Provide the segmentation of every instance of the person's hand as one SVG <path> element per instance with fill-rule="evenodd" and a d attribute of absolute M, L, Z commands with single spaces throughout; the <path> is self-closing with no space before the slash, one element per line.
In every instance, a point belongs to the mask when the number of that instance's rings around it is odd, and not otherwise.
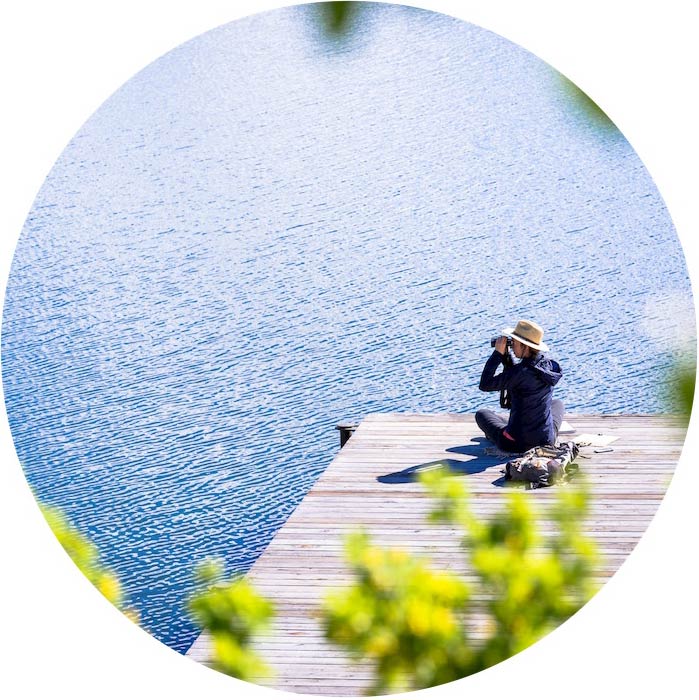
<path fill-rule="evenodd" d="M 500 336 L 497 340 L 495 344 L 495 350 L 501 354 L 505 356 L 507 345 L 507 336 Z"/>

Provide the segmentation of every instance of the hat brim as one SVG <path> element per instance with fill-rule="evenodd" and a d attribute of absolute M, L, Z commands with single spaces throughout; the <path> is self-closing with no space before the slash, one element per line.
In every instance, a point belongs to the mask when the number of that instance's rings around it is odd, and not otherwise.
<path fill-rule="evenodd" d="M 542 351 L 548 351 L 548 346 L 542 342 L 538 345 L 514 333 L 515 328 L 507 328 L 502 331 L 503 334 L 518 340 L 520 342 L 534 349 Z"/>

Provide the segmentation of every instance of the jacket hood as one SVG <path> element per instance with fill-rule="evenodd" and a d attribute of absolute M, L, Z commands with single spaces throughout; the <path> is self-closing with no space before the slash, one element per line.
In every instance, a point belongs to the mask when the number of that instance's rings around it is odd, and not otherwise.
<path fill-rule="evenodd" d="M 562 371 L 558 362 L 544 353 L 539 353 L 537 357 L 533 359 L 531 366 L 540 378 L 549 385 L 553 386 L 558 383 L 562 376 Z"/>

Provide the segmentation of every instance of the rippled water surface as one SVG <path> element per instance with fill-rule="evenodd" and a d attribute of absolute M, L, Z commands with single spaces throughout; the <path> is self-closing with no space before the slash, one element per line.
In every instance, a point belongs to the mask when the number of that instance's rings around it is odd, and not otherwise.
<path fill-rule="evenodd" d="M 147 630 L 180 652 L 197 636 L 183 611 L 194 564 L 207 555 L 223 555 L 229 572 L 247 570 L 332 458 L 339 443 L 335 423 L 378 411 L 471 411 L 497 402 L 476 391 L 490 336 L 523 316 L 539 320 L 566 376 L 556 393 L 576 412 L 659 412 L 668 352 L 692 300 L 684 259 L 667 211 L 647 171 L 619 131 L 600 122 L 566 89 L 558 74 L 534 56 L 491 33 L 445 16 L 396 6 L 373 6 L 365 13 L 351 42 L 337 46 L 324 45 L 306 8 L 279 10 L 221 27 L 170 52 L 129 81 L 85 124 L 61 156 L 37 197 L 19 241 L 7 290 L 2 339 L 4 392 L 15 444 L 28 479 L 40 499 L 60 506 L 97 544 L 107 564 L 117 571 Z"/>

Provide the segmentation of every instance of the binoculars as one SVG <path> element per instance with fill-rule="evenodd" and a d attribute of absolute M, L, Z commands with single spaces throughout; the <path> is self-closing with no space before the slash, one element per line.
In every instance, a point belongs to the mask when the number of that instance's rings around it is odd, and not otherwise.
<path fill-rule="evenodd" d="M 497 341 L 501 336 L 495 336 L 491 338 L 490 342 L 490 346 L 494 348 Z M 512 348 L 513 342 L 511 337 L 507 337 L 506 347 L 508 348 Z"/>

